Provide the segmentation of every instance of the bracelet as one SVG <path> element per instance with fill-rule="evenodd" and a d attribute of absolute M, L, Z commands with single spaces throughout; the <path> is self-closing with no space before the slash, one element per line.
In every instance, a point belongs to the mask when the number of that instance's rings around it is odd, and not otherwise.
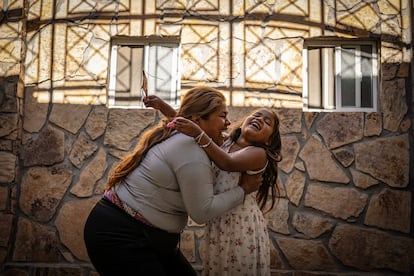
<path fill-rule="evenodd" d="M 198 145 L 202 148 L 205 148 L 209 146 L 212 142 L 212 138 L 210 137 L 209 136 L 209 140 L 206 144 L 202 145 Z"/>
<path fill-rule="evenodd" d="M 196 140 L 197 144 L 199 144 L 204 133 L 205 133 L 203 130 L 198 136 L 193 139 Z"/>

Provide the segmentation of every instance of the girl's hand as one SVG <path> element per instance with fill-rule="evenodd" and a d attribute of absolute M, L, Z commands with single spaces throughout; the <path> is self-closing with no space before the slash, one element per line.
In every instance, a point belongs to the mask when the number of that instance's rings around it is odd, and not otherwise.
<path fill-rule="evenodd" d="M 183 117 L 178 117 L 173 120 L 175 129 L 185 134 L 194 138 L 201 134 L 202 130 L 197 124 L 192 121 L 187 119 Z"/>
<path fill-rule="evenodd" d="M 150 107 L 160 111 L 164 116 L 171 118 L 175 116 L 176 112 L 174 108 L 173 108 L 167 103 L 157 96 L 153 95 L 149 95 L 149 96 L 144 97 L 143 102 L 146 107 Z"/>
<path fill-rule="evenodd" d="M 157 110 L 160 110 L 161 108 L 165 103 L 159 97 L 154 95 L 152 95 L 144 97 L 143 101 L 145 106 L 147 107 L 151 107 Z"/>

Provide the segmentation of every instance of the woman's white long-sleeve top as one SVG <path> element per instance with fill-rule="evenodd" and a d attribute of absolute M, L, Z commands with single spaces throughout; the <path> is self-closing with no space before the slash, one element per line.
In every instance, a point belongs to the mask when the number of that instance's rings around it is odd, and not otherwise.
<path fill-rule="evenodd" d="M 197 223 L 202 224 L 212 218 L 223 214 L 243 202 L 244 192 L 240 186 L 220 194 L 214 195 L 213 190 L 214 178 L 210 159 L 206 154 L 195 142 L 193 138 L 180 133 L 175 133 L 168 139 L 156 145 L 150 149 L 140 165 L 124 179 L 120 185 L 115 186 L 114 190 L 122 201 L 138 212 L 153 225 L 169 232 L 178 233 L 182 231 L 186 225 L 189 216 Z"/>

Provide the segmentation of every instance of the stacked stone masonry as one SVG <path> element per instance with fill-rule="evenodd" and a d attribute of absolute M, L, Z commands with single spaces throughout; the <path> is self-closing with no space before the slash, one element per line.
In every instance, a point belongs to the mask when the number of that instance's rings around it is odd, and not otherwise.
<path fill-rule="evenodd" d="M 0 1 L 0 275 L 97 275 L 89 261 L 83 242 L 83 226 L 90 209 L 101 197 L 110 172 L 123 156 L 134 147 L 142 133 L 161 119 L 162 115 L 151 109 L 119 109 L 107 107 L 107 76 L 111 37 L 118 35 L 129 36 L 181 36 L 181 78 L 182 92 L 196 85 L 205 84 L 220 88 L 230 100 L 230 119 L 234 122 L 256 107 L 271 102 L 280 116 L 284 160 L 280 163 L 278 185 L 281 195 L 275 208 L 267 216 L 272 248 L 271 257 L 272 275 L 413 275 L 414 271 L 413 193 L 414 189 L 413 162 L 414 135 L 413 128 L 413 2 L 408 0 L 280 1 L 221 0 L 201 1 L 98 1 L 92 0 L 36 1 Z M 303 112 L 302 107 L 302 51 L 304 39 L 319 36 L 352 37 L 356 38 L 375 37 L 380 40 L 380 87 L 378 112 Z M 182 235 L 181 248 L 188 259 L 198 271 L 202 271 L 203 226 L 190 221 Z M 279 91 L 270 96 L 265 91 Z"/>

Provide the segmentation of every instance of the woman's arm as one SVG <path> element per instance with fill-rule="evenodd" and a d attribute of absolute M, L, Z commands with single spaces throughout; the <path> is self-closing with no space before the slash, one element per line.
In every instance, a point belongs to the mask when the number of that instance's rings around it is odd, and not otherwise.
<path fill-rule="evenodd" d="M 237 206 L 243 202 L 245 195 L 257 190 L 262 181 L 261 176 L 251 176 L 249 180 L 244 179 L 241 185 L 219 194 L 214 194 L 213 187 L 215 178 L 211 167 L 211 163 L 206 154 L 192 141 L 186 136 L 183 140 L 184 135 L 175 135 L 172 144 L 167 145 L 168 151 L 167 162 L 174 172 L 185 207 L 190 217 L 199 224 L 204 223 L 214 217 L 219 216 Z"/>
<path fill-rule="evenodd" d="M 206 135 L 199 126 L 192 121 L 178 116 L 174 121 L 174 127 L 179 131 L 194 138 L 199 145 L 207 154 L 212 161 L 222 170 L 242 172 L 252 170 L 252 171 L 262 169 L 266 164 L 267 157 L 264 149 L 259 147 L 249 146 L 231 154 L 231 155 L 223 150 Z"/>

